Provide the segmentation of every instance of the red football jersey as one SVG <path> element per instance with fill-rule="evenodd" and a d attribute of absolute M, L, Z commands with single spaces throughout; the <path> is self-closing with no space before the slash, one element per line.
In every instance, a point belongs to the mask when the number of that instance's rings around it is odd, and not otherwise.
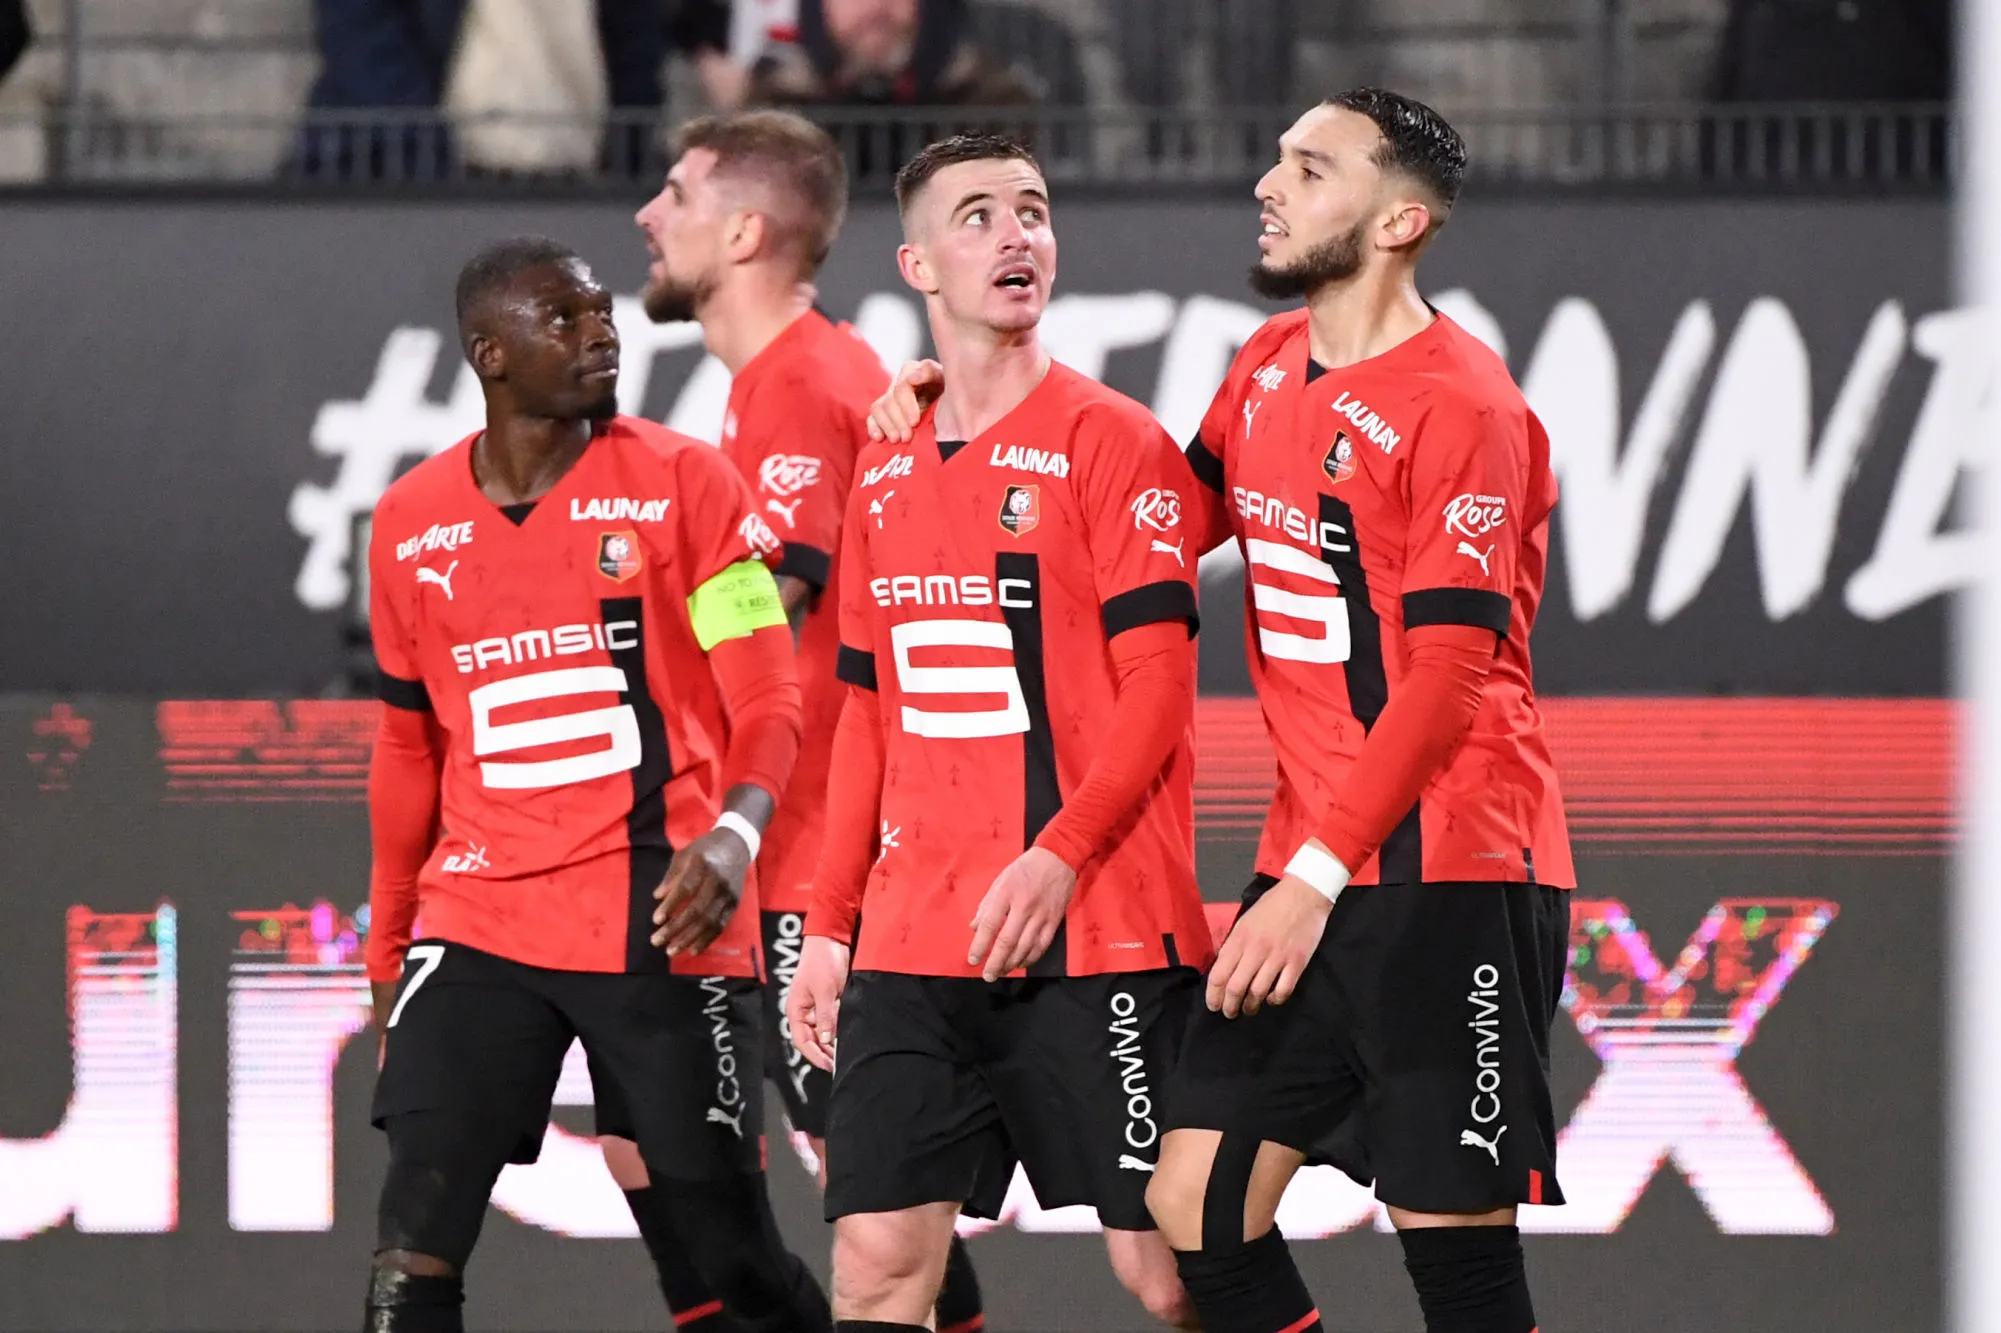
<path fill-rule="evenodd" d="M 1187 457 L 1209 490 L 1210 542 L 1234 532 L 1246 562 L 1246 657 L 1278 760 L 1276 791 L 1261 842 L 1257 869 L 1277 875 L 1314 829 L 1405 669 L 1407 628 L 1444 624 L 1486 627 L 1503 636 L 1472 731 L 1354 882 L 1532 881 L 1569 888 L 1575 880 L 1560 791 L 1534 697 L 1528 642 L 1546 577 L 1548 520 L 1557 492 L 1546 435 L 1498 356 L 1442 314 L 1424 331 L 1380 356 L 1333 371 L 1310 363 L 1305 310 L 1273 317 L 1241 349 Z"/>
<path fill-rule="evenodd" d="M 1174 619 L 1196 625 L 1195 557 L 1181 519 L 1193 484 L 1173 445 L 1144 407 L 1057 363 L 1024 402 L 978 439 L 942 449 L 929 413 L 907 446 L 872 445 L 861 454 L 842 547 L 841 678 L 878 692 L 885 747 L 879 855 L 864 889 L 854 967 L 938 976 L 978 976 L 967 960 L 974 915 L 997 875 L 1032 844 L 1101 751 L 1120 742 L 1107 730 L 1117 697 L 1108 640 L 1125 629 Z M 1193 867 L 1192 742 L 1184 739 L 1109 847 L 1082 868 L 1065 924 L 1030 975 L 1077 975 L 1207 964 L 1213 954 Z"/>
<path fill-rule="evenodd" d="M 621 416 L 602 428 L 570 472 L 517 524 L 482 494 L 472 475 L 471 436 L 395 481 L 375 508 L 370 553 L 372 634 L 388 705 L 434 709 L 448 742 L 441 782 L 442 837 L 419 878 L 424 933 L 540 967 L 601 972 L 667 971 L 668 959 L 650 943 L 653 896 L 676 849 L 709 830 L 718 812 L 726 727 L 723 702 L 691 622 L 689 595 L 734 562 L 775 557 L 777 546 L 741 478 L 717 450 L 652 423 Z M 727 929 L 704 954 L 672 961 L 672 971 L 701 975 L 758 975 L 755 884 Z"/>
<path fill-rule="evenodd" d="M 811 310 L 795 321 L 734 377 L 721 446 L 752 486 L 760 511 L 785 546 L 777 573 L 797 577 L 819 590 L 799 633 L 798 667 L 804 708 L 804 728 L 796 767 L 766 832 L 758 864 L 760 900 L 765 910 L 806 912 L 824 828 L 826 783 L 844 689 L 834 675 L 839 640 L 836 556 L 857 453 L 867 444 L 866 413 L 889 379 L 874 351 L 850 328 Z"/>

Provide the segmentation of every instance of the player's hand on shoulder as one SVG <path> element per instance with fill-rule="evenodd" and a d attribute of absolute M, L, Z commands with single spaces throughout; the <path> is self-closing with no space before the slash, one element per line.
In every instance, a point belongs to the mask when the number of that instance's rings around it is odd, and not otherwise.
<path fill-rule="evenodd" d="M 701 953 L 719 936 L 735 912 L 752 858 L 744 839 L 730 828 L 714 828 L 678 850 L 661 885 L 655 891 L 654 932 L 651 942 L 671 956 Z"/>
<path fill-rule="evenodd" d="M 1288 874 L 1239 917 L 1224 942 L 1208 976 L 1206 994 L 1207 1007 L 1229 1018 L 1255 1013 L 1266 1004 L 1283 1004 L 1291 995 L 1321 941 L 1332 903 L 1304 881 Z"/>
<path fill-rule="evenodd" d="M 1052 852 L 1031 846 L 1004 869 L 987 892 L 971 924 L 975 932 L 967 962 L 983 966 L 982 976 L 990 983 L 1033 962 L 1046 952 L 1063 922 L 1076 884 L 1076 872 Z"/>
<path fill-rule="evenodd" d="M 839 1006 L 850 968 L 851 952 L 849 946 L 823 936 L 807 936 L 786 1002 L 786 1019 L 792 1044 L 814 1066 L 830 1073 L 833 1068 Z"/>
<path fill-rule="evenodd" d="M 908 441 L 912 437 L 924 410 L 942 394 L 944 386 L 944 372 L 941 364 L 933 359 L 906 362 L 897 372 L 888 389 L 871 407 L 868 418 L 869 433 L 872 439 L 897 444 Z"/>

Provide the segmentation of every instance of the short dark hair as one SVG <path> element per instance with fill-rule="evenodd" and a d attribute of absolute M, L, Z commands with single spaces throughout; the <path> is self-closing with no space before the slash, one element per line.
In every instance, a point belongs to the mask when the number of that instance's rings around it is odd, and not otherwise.
<path fill-rule="evenodd" d="M 544 236 L 518 236 L 488 242 L 461 269 L 455 289 L 455 312 L 462 330 L 480 305 L 523 272 L 546 265 L 582 261 L 573 249 Z"/>
<path fill-rule="evenodd" d="M 700 148 L 717 154 L 717 172 L 755 174 L 768 184 L 789 195 L 798 207 L 791 216 L 778 218 L 780 239 L 796 242 L 807 260 L 809 277 L 816 273 L 829 255 L 845 215 L 848 199 L 847 169 L 838 145 L 828 131 L 797 114 L 775 110 L 760 110 L 733 114 L 704 116 L 686 122 L 675 135 L 675 157 Z"/>
<path fill-rule="evenodd" d="M 1461 136 L 1437 111 L 1411 97 L 1377 88 L 1357 88 L 1328 97 L 1322 104 L 1354 112 L 1370 119 L 1384 135 L 1376 160 L 1381 168 L 1403 173 L 1436 196 L 1442 215 L 1433 221 L 1440 226 L 1456 201 L 1467 164 L 1467 149 Z"/>
<path fill-rule="evenodd" d="M 954 135 L 927 145 L 900 168 L 895 179 L 895 191 L 900 213 L 907 214 L 912 201 L 927 183 L 943 168 L 965 162 L 992 160 L 1021 160 L 1040 172 L 1040 165 L 1027 145 L 1014 136 L 987 132 L 968 132 Z"/>

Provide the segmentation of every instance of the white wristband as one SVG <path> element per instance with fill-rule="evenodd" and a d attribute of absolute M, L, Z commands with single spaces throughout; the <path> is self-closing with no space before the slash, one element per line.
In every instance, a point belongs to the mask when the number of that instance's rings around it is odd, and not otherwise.
<path fill-rule="evenodd" d="M 719 814 L 714 824 L 714 828 L 721 829 L 726 828 L 737 834 L 746 844 L 750 857 L 753 862 L 757 859 L 761 844 L 761 834 L 751 822 L 743 816 L 733 811 L 725 810 Z"/>
<path fill-rule="evenodd" d="M 1303 844 L 1286 865 L 1286 874 L 1302 880 L 1332 904 L 1351 879 L 1351 872 L 1330 854 L 1310 844 Z"/>

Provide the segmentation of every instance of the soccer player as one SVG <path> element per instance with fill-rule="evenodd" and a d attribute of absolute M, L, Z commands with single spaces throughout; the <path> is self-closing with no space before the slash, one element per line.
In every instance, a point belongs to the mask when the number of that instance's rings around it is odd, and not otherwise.
<path fill-rule="evenodd" d="M 1520 1203 L 1560 1204 L 1548 1070 L 1549 1034 L 1564 977 L 1573 869 L 1562 804 L 1533 691 L 1528 642 L 1546 577 L 1548 519 L 1557 494 L 1546 436 L 1498 357 L 1418 295 L 1415 264 L 1452 209 L 1467 156 L 1459 135 L 1431 109 L 1394 93 L 1359 89 L 1309 110 L 1280 139 L 1280 162 L 1260 182 L 1262 256 L 1251 277 L 1260 295 L 1306 303 L 1269 321 L 1243 346 L 1187 454 L 1209 496 L 1210 541 L 1235 535 L 1245 560 L 1248 662 L 1279 762 L 1253 883 L 1214 966 L 1167 1096 L 1167 1136 L 1148 1198 L 1208 1333 L 1293 1333 L 1322 1326 L 1273 1218 L 1286 1184 L 1305 1161 L 1329 1161 L 1374 1190 L 1396 1226 L 1429 1333 L 1529 1333 L 1535 1324 L 1515 1221 Z"/>
<path fill-rule="evenodd" d="M 820 848 L 833 737 L 845 688 L 835 677 L 838 595 L 834 571 L 856 454 L 867 442 L 865 414 L 888 380 L 877 357 L 848 325 L 836 325 L 814 307 L 814 282 L 838 234 L 847 200 L 846 165 L 829 133 L 790 112 L 759 111 L 690 121 L 677 133 L 676 160 L 661 192 L 636 215 L 653 257 L 644 296 L 645 311 L 657 322 L 699 320 L 707 347 L 733 374 L 722 447 L 751 485 L 763 515 L 784 542 L 776 579 L 785 609 L 796 629 L 805 725 L 799 759 L 765 836 L 757 867 L 766 967 L 765 1052 L 789 1120 L 823 1163 L 828 1074 L 809 1063 L 788 1038 L 782 1010 L 803 946 L 803 925 Z M 644 1168 L 628 1143 L 608 1138 L 606 1154 L 653 1252 L 670 1307 L 685 1325 L 690 1312 L 714 1308 L 646 1189 Z M 968 1333 L 984 1324 L 979 1285 L 964 1245 L 955 1236 L 937 1311 L 938 1328 Z"/>
<path fill-rule="evenodd" d="M 1193 873 L 1191 747 L 1196 602 L 1182 513 L 1191 481 L 1176 449 L 1143 407 L 1050 360 L 1037 335 L 1057 263 L 1045 182 L 1031 154 L 1008 139 L 971 134 L 932 144 L 898 173 L 903 279 L 922 294 L 950 386 L 907 446 L 874 445 L 861 454 L 841 545 L 840 677 L 851 686 L 839 722 L 825 835 L 801 965 L 787 1006 L 794 1042 L 834 1078 L 827 1130 L 827 1215 L 835 1221 L 835 1307 L 842 1330 L 923 1329 L 959 1211 L 993 1217 L 1018 1160 L 1044 1206 L 1096 1205 L 1115 1271 L 1152 1313 L 1172 1324 L 1191 1318 L 1169 1255 L 1143 1205 L 1158 1138 L 1156 1098 L 1212 950 Z"/>
<path fill-rule="evenodd" d="M 763 1187 L 757 1080 L 740 1077 L 734 1055 L 758 1040 L 755 909 L 736 912 L 759 840 L 798 749 L 800 706 L 789 635 L 766 559 L 778 546 L 733 467 L 707 445 L 614 413 L 618 350 L 608 293 L 569 249 L 534 238 L 495 243 L 467 263 L 456 288 L 461 342 L 485 392 L 486 428 L 399 478 L 377 505 L 370 553 L 372 626 L 385 706 L 371 773 L 372 878 L 369 971 L 385 1051 L 372 1114 L 391 1145 L 365 1327 L 373 1333 L 430 1333 L 461 1328 L 462 1274 L 501 1168 L 537 1156 L 566 1049 L 581 1038 L 600 1092 L 617 1095 L 692 1262 L 742 1329 L 826 1330 L 827 1304 L 805 1268 L 781 1247 Z M 408 944 L 421 891 L 426 937 Z"/>

